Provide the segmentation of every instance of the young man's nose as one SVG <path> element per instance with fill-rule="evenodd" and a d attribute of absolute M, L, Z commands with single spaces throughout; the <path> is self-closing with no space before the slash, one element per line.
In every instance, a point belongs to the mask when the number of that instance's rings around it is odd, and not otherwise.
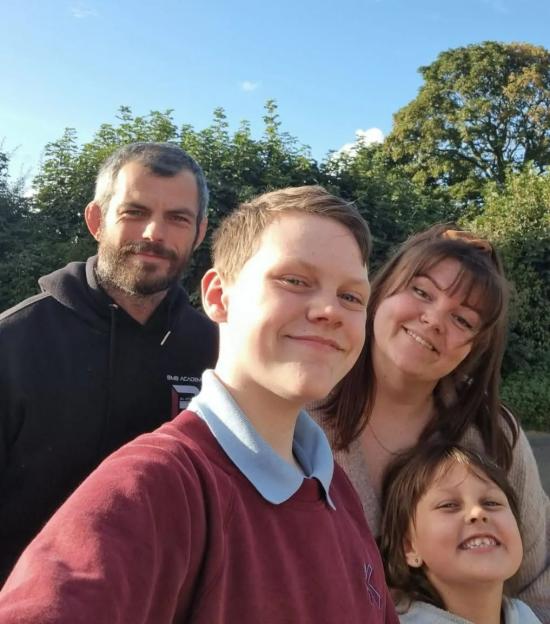
<path fill-rule="evenodd" d="M 313 321 L 341 322 L 341 313 L 338 297 L 320 293 L 313 298 L 308 309 L 308 318 Z"/>

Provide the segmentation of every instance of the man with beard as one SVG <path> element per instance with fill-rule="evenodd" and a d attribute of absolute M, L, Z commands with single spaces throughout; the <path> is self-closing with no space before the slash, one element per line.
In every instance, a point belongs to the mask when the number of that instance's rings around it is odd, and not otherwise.
<path fill-rule="evenodd" d="M 94 199 L 85 209 L 85 219 L 90 232 L 98 242 L 98 254 L 84 262 L 75 262 L 38 280 L 43 292 L 26 300 L 0 315 L 0 583 L 4 580 L 19 555 L 61 503 L 107 455 L 137 435 L 152 430 L 181 411 L 200 388 L 201 371 L 216 364 L 217 332 L 208 319 L 192 308 L 179 281 L 193 251 L 203 240 L 207 224 L 208 191 L 202 170 L 190 156 L 173 144 L 137 143 L 119 149 L 100 167 Z"/>

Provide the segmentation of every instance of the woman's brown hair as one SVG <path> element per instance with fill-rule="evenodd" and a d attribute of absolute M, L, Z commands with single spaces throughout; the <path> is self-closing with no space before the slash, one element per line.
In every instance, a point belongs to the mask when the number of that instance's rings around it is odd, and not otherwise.
<path fill-rule="evenodd" d="M 380 549 L 385 568 L 387 584 L 395 591 L 396 601 L 424 601 L 443 609 L 445 606 L 439 594 L 429 581 L 423 568 L 410 567 L 406 561 L 404 543 L 410 532 L 411 523 L 415 522 L 416 509 L 419 502 L 435 480 L 456 464 L 464 465 L 479 478 L 491 481 L 503 491 L 519 526 L 519 511 L 516 494 L 508 481 L 504 470 L 494 462 L 473 451 L 458 445 L 442 443 L 434 443 L 421 446 L 399 456 L 389 465 L 384 475 L 382 489 L 382 504 L 383 512 L 381 528 Z"/>
<path fill-rule="evenodd" d="M 469 233 L 441 224 L 413 236 L 405 242 L 378 272 L 373 282 L 367 310 L 366 338 L 364 347 L 355 366 L 338 385 L 322 407 L 328 425 L 334 432 L 334 445 L 337 450 L 344 449 L 361 434 L 367 423 L 376 398 L 376 379 L 371 358 L 374 318 L 380 303 L 386 298 L 404 289 L 415 276 L 426 273 L 443 260 L 452 259 L 458 262 L 462 268 L 448 290 L 452 294 L 459 291 L 464 292 L 467 299 L 470 294 L 482 293 L 481 308 L 482 327 L 473 339 L 471 351 L 456 369 L 439 381 L 434 391 L 435 415 L 422 432 L 419 442 L 438 437 L 452 443 L 459 442 L 472 424 L 479 430 L 485 449 L 499 465 L 507 470 L 511 464 L 512 450 L 518 436 L 518 426 L 513 416 L 502 406 L 499 396 L 500 371 L 506 340 L 508 296 L 508 287 L 498 255 L 489 243 Z"/>

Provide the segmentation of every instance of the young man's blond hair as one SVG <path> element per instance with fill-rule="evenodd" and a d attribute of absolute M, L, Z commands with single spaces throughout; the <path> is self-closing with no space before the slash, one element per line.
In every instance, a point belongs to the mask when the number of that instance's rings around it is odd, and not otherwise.
<path fill-rule="evenodd" d="M 295 212 L 316 215 L 332 219 L 347 228 L 353 235 L 359 247 L 366 267 L 371 250 L 371 238 L 368 226 L 354 204 L 331 194 L 321 186 L 311 186 L 291 187 L 266 193 L 242 204 L 224 219 L 213 236 L 212 251 L 213 264 L 223 278 L 231 280 L 238 274 L 244 264 L 255 252 L 262 233 L 270 222 L 286 213 Z"/>

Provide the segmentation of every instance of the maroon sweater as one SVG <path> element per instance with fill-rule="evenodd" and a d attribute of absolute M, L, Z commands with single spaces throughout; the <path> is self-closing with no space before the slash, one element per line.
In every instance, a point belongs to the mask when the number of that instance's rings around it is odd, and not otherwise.
<path fill-rule="evenodd" d="M 184 412 L 172 422 L 128 444 L 105 461 L 70 498 L 27 549 L 0 594 L 0 623 L 141 624 L 188 623 L 199 624 L 313 624 L 398 622 L 386 588 L 379 554 L 366 524 L 360 503 L 343 471 L 336 465 L 330 492 L 336 511 L 328 507 L 316 479 L 305 479 L 301 488 L 287 501 L 278 505 L 267 503 L 227 457 L 203 421 L 191 412 Z"/>

